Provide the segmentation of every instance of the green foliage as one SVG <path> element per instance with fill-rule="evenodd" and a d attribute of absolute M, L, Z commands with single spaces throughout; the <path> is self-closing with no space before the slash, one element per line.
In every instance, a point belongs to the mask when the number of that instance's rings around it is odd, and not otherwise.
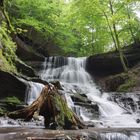
<path fill-rule="evenodd" d="M 61 47 L 67 53 L 73 54 L 79 56 L 85 56 L 104 52 L 118 48 L 122 46 L 125 46 L 133 42 L 139 41 L 139 32 L 140 28 L 139 23 L 139 19 L 136 15 L 135 11 L 137 10 L 138 6 L 137 0 L 122 0 L 118 1 L 110 0 L 72 0 L 66 3 L 62 0 L 11 0 L 6 3 L 7 9 L 8 10 L 13 23 L 17 27 L 28 30 L 27 33 L 24 33 L 24 36 L 26 36 L 34 42 L 35 40 L 32 36 L 37 36 L 38 33 L 41 38 L 35 41 L 39 41 L 48 43 L 50 42 Z M 32 30 L 36 31 L 31 34 Z"/>
<path fill-rule="evenodd" d="M 128 80 L 123 84 L 120 86 L 119 87 L 117 90 L 119 92 L 127 92 L 131 90 L 135 85 L 136 82 L 134 81 L 136 80 L 130 79 Z"/>
<path fill-rule="evenodd" d="M 135 73 L 130 71 L 127 73 L 123 73 L 119 75 L 123 78 L 127 77 L 126 78 L 124 81 L 125 82 L 121 84 L 117 89 L 118 92 L 125 92 L 132 91 L 130 90 L 134 88 L 132 87 L 135 87 L 137 83 L 138 80 L 135 78 L 137 77 Z"/>
<path fill-rule="evenodd" d="M 17 97 L 13 96 L 14 97 L 5 97 L 7 98 L 3 101 L 8 105 L 15 106 L 16 105 L 20 105 L 21 103 L 21 102 Z"/>
<path fill-rule="evenodd" d="M 135 10 L 138 6 L 139 5 L 135 5 L 136 8 L 134 10 L 134 1 L 127 1 L 123 0 L 119 1 L 107 0 L 76 0 L 73 5 L 75 6 L 72 16 L 76 20 L 74 21 L 79 21 L 80 19 L 80 22 L 75 22 L 76 27 L 78 24 L 82 30 L 81 31 L 83 35 L 83 43 L 85 40 L 85 44 L 86 42 L 88 48 L 87 51 L 90 50 L 90 52 L 95 53 L 99 53 L 114 49 L 113 47 L 116 46 L 116 48 L 127 45 L 133 42 L 138 40 L 139 36 L 138 35 L 136 36 L 137 31 L 135 28 L 139 29 L 139 20 L 135 14 Z M 87 32 L 83 30 L 86 26 Z"/>
<path fill-rule="evenodd" d="M 0 27 L 0 48 L 1 46 L 0 51 L 0 58 L 1 62 L 0 64 L 0 68 L 7 71 L 16 72 L 16 69 L 14 65 L 14 60 L 15 62 L 16 57 L 15 53 L 16 47 L 15 43 L 13 42 L 9 34 L 10 32 L 7 28 L 6 23 L 3 22 L 1 26 Z"/>
<path fill-rule="evenodd" d="M 55 96 L 55 106 L 59 108 L 61 111 L 59 115 L 58 114 L 56 119 L 58 120 L 56 121 L 60 123 L 59 126 L 63 126 L 64 128 L 65 124 L 65 119 L 67 118 L 68 121 L 72 121 L 73 117 L 73 115 L 71 111 L 68 107 L 66 103 L 66 101 L 65 103 L 61 96 L 57 96 L 59 95 Z"/>
<path fill-rule="evenodd" d="M 23 35 L 28 37 L 31 40 L 37 44 L 37 41 L 40 43 L 48 43 L 50 42 L 54 44 L 59 46 L 67 52 L 75 52 L 77 51 L 76 47 L 79 43 L 79 39 L 78 38 L 73 31 L 70 26 L 67 19 L 67 15 L 64 14 L 67 9 L 66 8 L 67 6 L 63 1 L 59 0 L 39 0 L 41 1 L 35 0 L 13 0 L 7 2 L 7 9 L 9 12 L 12 22 L 15 26 L 20 28 L 24 30 L 25 29 L 29 30 L 25 33 Z M 34 35 L 37 37 L 33 37 Z M 35 38 L 37 38 L 37 40 L 36 41 Z"/>
<path fill-rule="evenodd" d="M 2 116 L 6 113 L 6 109 L 4 108 L 0 108 L 0 116 Z"/>

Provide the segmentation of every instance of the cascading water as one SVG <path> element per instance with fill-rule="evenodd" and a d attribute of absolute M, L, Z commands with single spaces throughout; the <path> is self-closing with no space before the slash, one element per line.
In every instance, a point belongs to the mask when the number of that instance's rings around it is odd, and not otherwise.
<path fill-rule="evenodd" d="M 26 91 L 25 103 L 29 105 L 38 98 L 44 86 L 43 84 L 32 82 L 28 82 L 28 85 Z"/>
<path fill-rule="evenodd" d="M 119 102 L 111 100 L 111 93 L 101 93 L 99 89 L 95 83 L 94 82 L 91 76 L 85 71 L 86 58 L 79 58 L 67 57 L 69 58 L 61 57 L 49 57 L 51 58 L 46 58 L 46 60 L 44 63 L 43 69 L 39 72 L 39 76 L 44 80 L 49 81 L 60 81 L 61 84 L 63 89 L 62 93 L 65 94 L 66 99 L 69 107 L 73 109 L 79 117 L 85 121 L 94 123 L 96 127 L 117 128 L 115 127 L 121 128 L 119 127 L 126 128 L 131 127 L 135 128 L 139 128 L 140 127 L 138 123 L 136 121 L 139 117 L 138 112 L 136 111 L 129 111 L 129 107 L 127 108 L 124 106 Z M 101 134 L 99 139 L 104 140 L 138 140 L 140 135 L 136 133 L 135 134 L 134 136 L 129 136 L 122 133 L 107 133 L 105 134 Z M 27 103 L 30 104 L 40 95 L 36 94 L 31 94 L 32 93 L 38 93 L 43 87 L 42 85 L 33 83 L 30 83 L 30 84 L 32 88 L 30 88 L 30 96 L 28 94 Z M 91 106 L 91 109 L 97 105 L 99 109 L 99 115 L 95 117 L 95 112 L 93 112 L 89 110 L 83 105 L 78 105 L 81 103 L 77 102 L 77 106 L 74 101 L 73 96 L 78 96 L 83 100 L 87 99 L 89 103 L 88 106 L 92 105 Z"/>
<path fill-rule="evenodd" d="M 139 125 L 135 122 L 138 117 L 136 113 L 132 113 L 132 114 L 128 113 L 124 108 L 122 108 L 116 103 L 112 101 L 108 100 L 109 94 L 110 93 L 101 93 L 99 89 L 94 82 L 91 76 L 85 71 L 86 58 L 76 58 L 70 57 L 66 58 L 62 57 L 49 57 L 51 58 L 47 58 L 45 63 L 44 64 L 44 68 L 39 74 L 42 79 L 48 81 L 53 81 L 58 80 L 60 81 L 62 86 L 63 86 L 64 92 L 69 106 L 72 108 L 74 107 L 76 112 L 79 116 L 81 118 L 85 121 L 91 121 L 93 122 L 98 120 L 98 121 L 102 122 L 103 125 L 107 127 L 139 127 Z M 96 119 L 92 117 L 91 113 L 90 113 L 81 107 L 74 105 L 73 101 L 71 100 L 71 96 L 76 95 L 74 94 L 86 95 L 87 97 L 91 102 L 91 104 L 96 104 L 100 107 L 99 108 L 100 115 L 98 119 L 96 117 Z"/>

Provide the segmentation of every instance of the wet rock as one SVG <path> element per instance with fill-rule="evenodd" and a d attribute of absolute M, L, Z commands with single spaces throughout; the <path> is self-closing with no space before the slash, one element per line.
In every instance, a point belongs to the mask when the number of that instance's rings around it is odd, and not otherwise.
<path fill-rule="evenodd" d="M 98 118 L 99 114 L 99 108 L 97 104 L 95 103 L 94 103 L 88 99 L 86 95 L 84 94 L 80 95 L 82 94 L 75 93 L 75 94 L 71 96 L 72 101 L 73 100 L 75 107 L 73 109 L 80 118 L 81 116 L 80 117 L 80 113 L 81 115 L 80 110 L 85 114 L 87 115 L 85 116 L 89 116 L 88 117 L 93 119 L 94 118 Z"/>
<path fill-rule="evenodd" d="M 95 124 L 92 122 L 86 122 L 86 125 L 89 127 L 95 127 Z"/>
<path fill-rule="evenodd" d="M 94 104 L 91 105 L 92 109 L 93 109 L 97 112 L 99 112 L 99 106 L 98 105 L 94 103 Z"/>
<path fill-rule="evenodd" d="M 25 62 L 26 64 L 30 66 L 38 72 L 39 71 L 43 69 L 44 67 L 44 61 L 37 61 L 29 60 Z"/>
<path fill-rule="evenodd" d="M 51 122 L 53 123 L 50 123 L 48 128 L 54 130 L 56 130 L 58 126 L 59 125 L 55 122 Z"/>
<path fill-rule="evenodd" d="M 99 108 L 97 104 L 92 104 L 79 102 L 75 102 L 75 105 L 82 106 L 83 107 L 90 108 L 96 112 L 99 112 Z"/>
<path fill-rule="evenodd" d="M 35 78 L 29 78 L 27 79 L 33 82 L 42 83 L 40 84 L 48 85 L 49 83 L 47 81 L 43 80 L 38 77 L 33 77 Z"/>
<path fill-rule="evenodd" d="M 136 122 L 139 123 L 140 123 L 140 119 L 137 119 Z"/>
<path fill-rule="evenodd" d="M 140 94 L 138 93 L 119 93 L 121 94 L 115 93 L 110 93 L 111 101 L 112 101 L 116 102 L 119 106 L 126 110 L 126 113 L 129 114 L 133 113 L 134 112 L 138 112 L 140 107 L 139 101 L 140 99 Z"/>
<path fill-rule="evenodd" d="M 79 102 L 84 103 L 90 104 L 91 102 L 85 95 L 85 97 L 82 95 L 77 93 L 77 94 L 72 95 L 71 97 L 74 103 L 78 102 L 81 103 Z"/>
<path fill-rule="evenodd" d="M 49 83 L 53 84 L 56 88 L 57 86 L 57 89 L 62 90 L 63 90 L 63 89 L 59 81 L 53 81 Z"/>
<path fill-rule="evenodd" d="M 81 96 L 87 98 L 87 95 L 85 94 L 80 94 Z"/>
<path fill-rule="evenodd" d="M 35 72 L 32 67 L 31 67 L 27 65 L 23 62 L 19 60 L 16 60 L 15 65 L 16 63 L 17 70 L 23 74 L 30 77 L 35 77 L 36 76 Z"/>
<path fill-rule="evenodd" d="M 15 125 L 15 122 L 10 120 L 8 122 L 9 125 Z"/>

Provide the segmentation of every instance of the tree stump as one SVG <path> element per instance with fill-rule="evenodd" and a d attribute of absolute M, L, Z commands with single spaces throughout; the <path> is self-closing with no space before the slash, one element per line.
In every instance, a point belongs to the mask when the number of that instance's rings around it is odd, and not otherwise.
<path fill-rule="evenodd" d="M 76 115 L 70 108 L 68 108 L 66 101 L 63 97 L 58 91 L 56 87 L 52 85 L 46 85 L 43 89 L 39 97 L 29 106 L 21 110 L 16 111 L 8 113 L 7 116 L 14 119 L 21 118 L 25 119 L 27 121 L 31 120 L 33 117 L 34 113 L 44 116 L 44 118 L 45 128 L 50 129 L 76 129 L 81 128 L 79 129 L 85 128 L 85 126 Z"/>

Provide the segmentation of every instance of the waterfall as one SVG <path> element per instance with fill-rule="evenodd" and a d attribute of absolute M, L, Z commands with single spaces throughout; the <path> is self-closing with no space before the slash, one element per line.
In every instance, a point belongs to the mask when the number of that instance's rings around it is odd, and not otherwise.
<path fill-rule="evenodd" d="M 65 96 L 69 107 L 75 111 L 78 116 L 85 121 L 89 121 L 95 123 L 97 128 L 98 127 L 139 127 L 139 125 L 136 121 L 139 117 L 137 112 L 133 112 L 129 113 L 125 107 L 121 107 L 122 105 L 110 100 L 109 98 L 111 97 L 111 93 L 101 93 L 98 86 L 95 84 L 94 80 L 91 76 L 85 69 L 86 62 L 86 58 L 85 57 L 81 58 L 67 57 L 50 57 L 46 59 L 44 63 L 43 68 L 39 73 L 40 78 L 47 81 L 60 81 L 61 85 L 62 85 L 63 91 L 61 91 Z M 33 83 L 29 83 L 30 87 L 31 87 L 29 92 L 28 90 L 28 97 L 26 101 L 29 105 L 30 104 L 40 95 L 37 93 L 40 93 L 43 87 L 43 84 Z M 90 101 L 90 105 L 87 102 L 87 106 L 93 105 L 93 107 L 96 103 L 99 108 L 99 113 L 98 118 L 96 115 L 95 117 L 95 112 L 92 113 L 94 107 L 89 109 L 89 108 L 84 106 L 84 104 L 80 106 L 78 101 L 77 106 L 75 103 L 72 99 L 73 96 L 81 96 L 80 98 L 88 97 L 85 99 L 89 101 Z"/>
<path fill-rule="evenodd" d="M 85 70 L 85 66 L 86 58 L 75 58 L 71 57 L 67 58 L 63 58 L 63 60 L 62 62 L 62 58 L 56 57 L 51 57 L 46 60 L 46 63 L 44 63 L 44 68 L 46 68 L 42 71 L 41 72 L 41 78 L 45 80 L 50 81 L 58 80 L 62 82 L 70 83 L 87 84 L 91 81 L 91 77 L 89 75 Z"/>
<path fill-rule="evenodd" d="M 29 105 L 38 98 L 44 86 L 43 84 L 32 82 L 28 82 L 28 85 L 26 91 L 25 103 Z"/>

